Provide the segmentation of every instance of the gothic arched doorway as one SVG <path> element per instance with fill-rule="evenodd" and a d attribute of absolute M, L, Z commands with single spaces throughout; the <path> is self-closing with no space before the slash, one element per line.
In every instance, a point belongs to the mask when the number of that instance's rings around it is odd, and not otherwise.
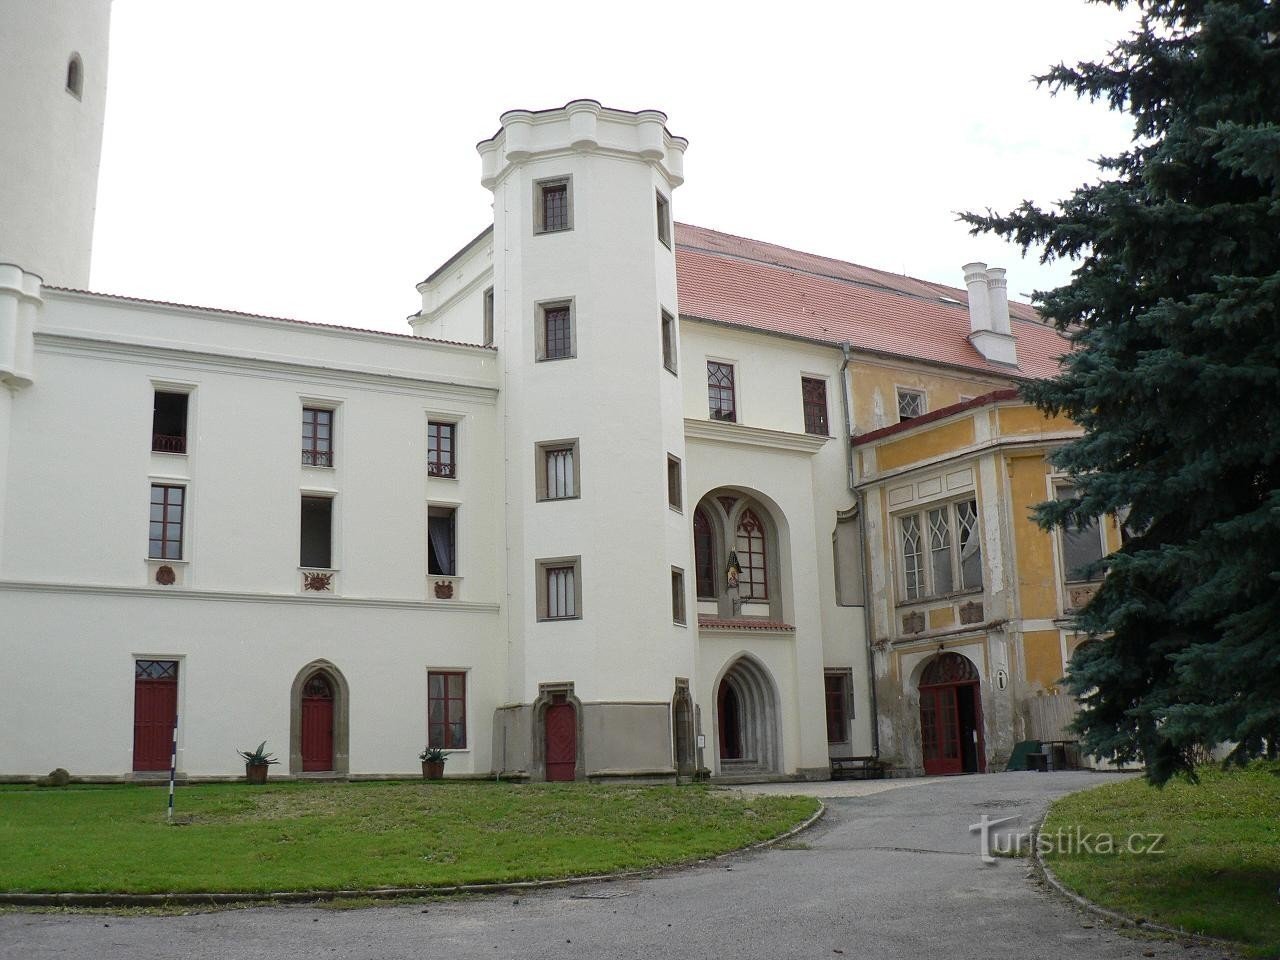
<path fill-rule="evenodd" d="M 921 733 L 923 764 L 926 775 L 947 775 L 982 772 L 985 768 L 979 674 L 972 661 L 956 653 L 948 652 L 940 654 L 930 661 L 922 673 L 919 682 Z"/>
<path fill-rule="evenodd" d="M 778 708 L 773 683 L 762 666 L 750 657 L 742 656 L 732 664 L 722 677 L 716 691 L 717 717 L 716 727 L 720 775 L 779 772 L 780 754 L 778 743 Z"/>
<path fill-rule="evenodd" d="M 334 767 L 334 690 L 333 683 L 324 671 L 317 671 L 304 683 L 301 706 L 301 755 L 303 772 L 319 772 L 332 771 Z"/>
<path fill-rule="evenodd" d="M 345 677 L 334 664 L 326 660 L 316 660 L 303 667 L 295 677 L 290 695 L 290 732 L 289 771 L 295 775 L 306 773 L 330 773 L 344 777 L 349 771 L 349 735 L 348 730 L 349 692 Z"/>

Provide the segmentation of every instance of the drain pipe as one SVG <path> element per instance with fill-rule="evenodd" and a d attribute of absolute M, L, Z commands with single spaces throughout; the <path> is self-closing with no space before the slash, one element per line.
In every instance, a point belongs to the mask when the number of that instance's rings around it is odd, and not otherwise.
<path fill-rule="evenodd" d="M 847 341 L 840 343 L 843 358 L 840 370 L 840 376 L 845 426 L 843 442 L 845 447 L 848 490 L 854 495 L 862 554 L 861 573 L 863 596 L 863 611 L 870 700 L 872 744 L 873 757 L 878 760 L 880 756 L 880 742 L 878 726 L 878 702 L 875 673 L 875 658 L 872 642 L 871 590 L 869 578 L 865 500 L 862 492 L 856 487 L 852 444 L 853 428 L 848 373 L 851 357 L 851 344 Z"/>

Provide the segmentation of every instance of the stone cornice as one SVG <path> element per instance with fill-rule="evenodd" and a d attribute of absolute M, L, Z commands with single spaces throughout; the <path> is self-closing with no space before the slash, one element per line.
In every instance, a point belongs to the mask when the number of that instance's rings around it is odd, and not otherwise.
<path fill-rule="evenodd" d="M 811 455 L 816 453 L 833 438 L 799 434 L 721 421 L 685 418 L 685 438 L 724 443 L 740 446 L 759 447 Z"/>

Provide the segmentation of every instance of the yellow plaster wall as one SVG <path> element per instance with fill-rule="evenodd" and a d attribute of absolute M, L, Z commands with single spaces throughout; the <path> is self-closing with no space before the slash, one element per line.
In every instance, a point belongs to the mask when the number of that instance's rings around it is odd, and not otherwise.
<path fill-rule="evenodd" d="M 1031 683 L 1037 683 L 1046 689 L 1055 687 L 1066 671 L 1062 661 L 1060 639 L 1058 630 L 1028 632 L 1023 634 L 1023 648 L 1026 667 L 1026 680 Z"/>
<path fill-rule="evenodd" d="M 953 609 L 949 607 L 945 607 L 932 609 L 928 611 L 928 625 L 930 629 L 940 629 L 955 625 L 955 617 Z"/>
<path fill-rule="evenodd" d="M 1064 416 L 1047 417 L 1035 407 L 1021 405 L 998 408 L 998 430 L 1001 435 L 1016 435 L 1055 431 L 1070 431 L 1079 429 L 1073 421 Z"/>
<path fill-rule="evenodd" d="M 975 436 L 973 418 L 969 415 L 960 420 L 949 422 L 934 428 L 922 429 L 900 439 L 885 442 L 877 447 L 877 465 L 880 470 L 887 470 L 939 456 L 972 444 Z"/>
<path fill-rule="evenodd" d="M 866 432 L 898 422 L 896 391 L 898 386 L 924 391 L 926 395 L 926 413 L 960 402 L 961 396 L 974 397 L 1012 386 L 1012 382 L 1003 378 L 973 374 L 952 373 L 927 367 L 881 365 L 856 357 L 851 364 L 853 415 L 856 431 Z M 883 418 L 878 421 L 876 417 L 876 399 L 879 395 Z"/>
<path fill-rule="evenodd" d="M 1045 482 L 1047 464 L 1042 454 L 1038 453 L 1033 456 L 1007 458 L 1011 492 L 1009 514 L 1013 529 L 1021 616 L 1028 619 L 1049 619 L 1058 615 L 1058 606 L 1051 534 L 1038 527 L 1030 515 L 1031 507 L 1047 498 Z"/>

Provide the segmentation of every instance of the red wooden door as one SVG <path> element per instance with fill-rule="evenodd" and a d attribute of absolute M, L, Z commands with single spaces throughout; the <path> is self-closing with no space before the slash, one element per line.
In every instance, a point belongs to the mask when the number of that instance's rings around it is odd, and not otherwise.
<path fill-rule="evenodd" d="M 577 732 L 575 707 L 568 703 L 556 703 L 548 707 L 545 717 L 546 755 L 546 780 L 551 781 L 574 781 L 576 777 Z"/>
<path fill-rule="evenodd" d="M 920 687 L 922 744 L 925 774 L 930 775 L 960 774 L 963 770 L 960 742 L 959 715 L 956 692 L 956 686 Z"/>
<path fill-rule="evenodd" d="M 135 702 L 133 771 L 155 771 L 168 770 L 170 766 L 173 736 L 177 713 L 177 675 L 178 665 L 176 661 L 135 661 Z"/>
<path fill-rule="evenodd" d="M 316 674 L 309 679 L 304 688 L 301 706 L 301 741 L 302 771 L 307 772 L 321 772 L 334 770 L 333 745 L 334 697 L 331 684 L 323 674 Z"/>

